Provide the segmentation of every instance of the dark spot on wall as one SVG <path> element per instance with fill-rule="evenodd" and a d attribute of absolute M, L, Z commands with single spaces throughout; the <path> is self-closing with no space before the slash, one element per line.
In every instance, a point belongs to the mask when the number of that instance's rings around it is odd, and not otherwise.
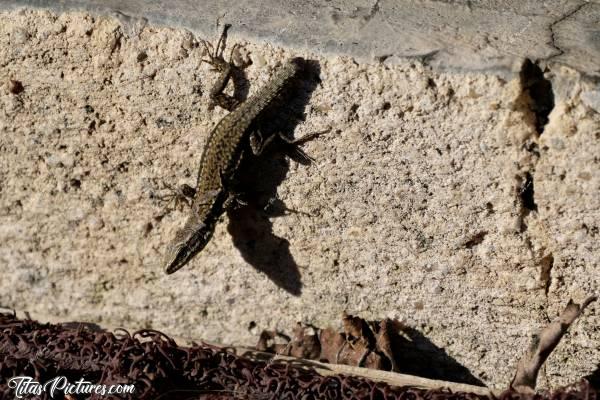
<path fill-rule="evenodd" d="M 75 179 L 75 178 L 70 180 L 70 186 L 76 189 L 80 189 L 81 185 L 81 181 L 79 179 Z"/>
<path fill-rule="evenodd" d="M 24 91 L 24 87 L 22 83 L 22 82 L 15 80 L 9 80 L 8 87 L 9 92 L 16 95 L 21 93 Z"/>
<path fill-rule="evenodd" d="M 470 239 L 465 242 L 464 247 L 470 249 L 474 247 L 483 242 L 483 241 L 485 237 L 488 233 L 487 231 L 481 231 L 472 236 Z"/>
<path fill-rule="evenodd" d="M 358 117 L 357 111 L 359 107 L 359 104 L 353 104 L 350 108 L 348 116 L 348 120 L 351 121 L 358 121 L 359 119 L 359 115 Z"/>
<path fill-rule="evenodd" d="M 145 61 L 148 57 L 147 53 L 143 51 L 139 53 L 138 54 L 136 58 L 137 62 L 141 62 Z"/>

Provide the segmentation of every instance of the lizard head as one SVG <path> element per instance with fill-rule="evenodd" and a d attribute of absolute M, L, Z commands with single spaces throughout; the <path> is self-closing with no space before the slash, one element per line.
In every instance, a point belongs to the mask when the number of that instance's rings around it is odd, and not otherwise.
<path fill-rule="evenodd" d="M 183 267 L 186 263 L 204 248 L 211 238 L 214 231 L 214 224 L 207 224 L 200 221 L 196 218 L 190 218 L 182 229 L 177 232 L 175 237 L 168 247 L 166 252 L 164 264 L 166 267 L 166 273 L 171 274 Z"/>

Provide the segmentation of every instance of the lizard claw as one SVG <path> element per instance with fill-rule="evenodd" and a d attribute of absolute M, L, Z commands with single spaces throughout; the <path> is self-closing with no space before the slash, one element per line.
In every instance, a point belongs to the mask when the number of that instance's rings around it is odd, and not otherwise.
<path fill-rule="evenodd" d="M 208 55 L 208 60 L 202 59 L 201 61 L 212 65 L 218 70 L 222 70 L 222 66 L 227 63 L 231 64 L 231 59 L 233 52 L 239 45 L 234 45 L 231 52 L 229 62 L 226 62 L 223 56 L 223 52 L 225 48 L 225 44 L 227 36 L 227 32 L 231 25 L 232 24 L 225 24 L 222 32 L 215 47 L 210 42 L 203 40 L 200 41 Z"/>
<path fill-rule="evenodd" d="M 176 188 L 168 184 L 164 184 L 166 192 L 168 193 L 155 197 L 159 200 L 167 203 L 166 209 L 170 211 L 180 208 L 184 206 L 191 207 L 191 200 L 195 194 L 195 189 L 186 184 L 181 185 L 180 187 Z"/>

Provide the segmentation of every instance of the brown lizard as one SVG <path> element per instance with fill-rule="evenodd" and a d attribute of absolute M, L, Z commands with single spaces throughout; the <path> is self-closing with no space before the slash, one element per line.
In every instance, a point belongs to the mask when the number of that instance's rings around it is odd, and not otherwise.
<path fill-rule="evenodd" d="M 201 157 L 195 194 L 192 201 L 190 216 L 182 229 L 177 232 L 175 237 L 168 247 L 165 258 L 166 273 L 170 274 L 180 269 L 205 247 L 212 237 L 218 219 L 228 208 L 235 204 L 234 177 L 243 156 L 249 149 L 257 156 L 274 139 L 276 134 L 264 139 L 255 123 L 258 116 L 280 93 L 301 69 L 303 61 L 300 57 L 287 60 L 275 73 L 271 80 L 243 103 L 239 104 L 234 98 L 223 93 L 235 67 L 231 61 L 225 61 L 222 55 L 223 49 L 219 50 L 230 25 L 226 25 L 213 53 L 211 44 L 203 42 L 209 55 L 209 60 L 205 60 L 221 73 L 219 78 L 210 93 L 211 100 L 230 112 L 214 128 L 210 134 Z M 297 140 L 291 141 L 281 134 L 276 135 L 289 143 L 298 143 L 303 142 L 319 134 L 310 134 Z"/>

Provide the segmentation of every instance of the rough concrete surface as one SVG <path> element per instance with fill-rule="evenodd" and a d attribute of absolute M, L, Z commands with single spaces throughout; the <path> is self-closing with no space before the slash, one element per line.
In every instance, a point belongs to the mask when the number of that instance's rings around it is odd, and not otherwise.
<path fill-rule="evenodd" d="M 0 305 L 47 315 L 131 327 L 152 327 L 177 335 L 225 343 L 254 344 L 261 329 L 289 329 L 297 320 L 321 326 L 338 325 L 343 310 L 371 319 L 398 318 L 407 325 L 416 350 L 433 359 L 432 377 L 505 387 L 532 334 L 558 313 L 570 298 L 580 301 L 600 288 L 598 245 L 600 217 L 600 88 L 576 70 L 550 63 L 545 74 L 531 63 L 517 63 L 511 76 L 438 70 L 411 58 L 369 63 L 342 56 L 323 56 L 245 41 L 232 29 L 229 42 L 243 45 L 236 58 L 249 57 L 254 63 L 245 70 L 251 95 L 288 56 L 303 56 L 318 66 L 302 87 L 300 100 L 281 106 L 304 113 L 304 120 L 295 122 L 293 136 L 331 129 L 303 147 L 316 162 L 303 166 L 275 151 L 262 156 L 253 171 L 255 191 L 290 210 L 277 217 L 249 205 L 224 217 L 208 247 L 183 269 L 168 277 L 160 264 L 167 244 L 186 218 L 187 209 L 162 201 L 167 185 L 194 184 L 197 164 L 209 130 L 227 112 L 208 109 L 208 93 L 217 76 L 201 59 L 205 52 L 190 31 L 144 24 L 123 24 L 118 19 L 79 12 L 56 13 L 23 9 L 0 13 L 0 268 Z M 593 372 L 600 361 L 599 305 L 594 303 L 574 325 L 549 360 L 540 383 L 548 387 L 565 384 Z"/>

